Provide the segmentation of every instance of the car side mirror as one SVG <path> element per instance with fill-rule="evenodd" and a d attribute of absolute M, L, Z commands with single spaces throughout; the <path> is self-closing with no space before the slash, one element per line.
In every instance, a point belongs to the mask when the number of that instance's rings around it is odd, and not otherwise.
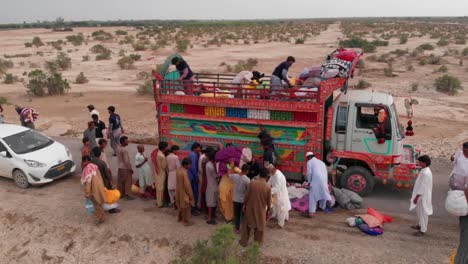
<path fill-rule="evenodd" d="M 8 157 L 8 155 L 7 151 L 1 151 L 0 153 L 0 157 L 4 157 L 4 158 Z"/>

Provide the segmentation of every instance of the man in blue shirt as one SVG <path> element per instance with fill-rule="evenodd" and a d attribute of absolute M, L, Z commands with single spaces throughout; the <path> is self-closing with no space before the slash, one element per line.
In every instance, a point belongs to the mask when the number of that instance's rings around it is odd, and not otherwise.
<path fill-rule="evenodd" d="M 201 150 L 201 146 L 198 142 L 194 142 L 191 148 L 191 151 L 189 155 L 189 159 L 191 160 L 191 165 L 188 170 L 189 177 L 194 197 L 195 205 L 199 204 L 198 203 L 199 194 L 198 187 L 199 183 L 197 182 L 199 181 L 198 176 L 198 170 L 199 158 Z M 196 211 L 198 211 L 196 207 L 194 207 L 191 212 L 197 214 L 198 212 Z"/>
<path fill-rule="evenodd" d="M 185 94 L 191 95 L 193 93 L 192 89 L 193 87 L 194 75 L 190 67 L 186 61 L 181 58 L 177 57 L 174 57 L 171 62 L 176 68 L 180 75 L 179 79 L 177 80 L 183 82 L 183 85 Z"/>
<path fill-rule="evenodd" d="M 108 133 L 107 137 L 109 138 L 111 142 L 111 146 L 114 151 L 114 156 L 118 155 L 117 154 L 117 148 L 120 144 L 119 140 L 122 134 L 124 133 L 122 125 L 120 116 L 116 113 L 115 112 L 115 108 L 114 106 L 110 106 L 108 107 L 109 117 L 109 126 Z"/>
<path fill-rule="evenodd" d="M 295 57 L 289 56 L 286 61 L 283 62 L 276 67 L 272 74 L 270 84 L 271 89 L 276 90 L 280 90 L 284 89 L 283 84 L 283 80 L 290 87 L 292 86 L 288 77 L 288 71 L 289 69 L 295 61 Z"/>

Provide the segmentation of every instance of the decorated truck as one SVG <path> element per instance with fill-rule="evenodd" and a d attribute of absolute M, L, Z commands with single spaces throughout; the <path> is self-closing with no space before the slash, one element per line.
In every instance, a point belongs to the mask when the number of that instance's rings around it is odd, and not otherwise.
<path fill-rule="evenodd" d="M 306 153 L 312 151 L 316 156 L 331 165 L 333 183 L 363 195 L 369 194 L 373 189 L 377 178 L 384 183 L 391 182 L 400 187 L 409 187 L 414 180 L 417 172 L 416 159 L 418 154 L 413 146 L 404 144 L 404 132 L 400 124 L 393 97 L 387 94 L 367 91 L 348 90 L 348 81 L 352 76 L 355 67 L 363 52 L 356 50 L 352 59 L 344 62 L 336 58 L 339 50 L 328 56 L 321 68 L 321 75 L 318 86 L 299 85 L 285 89 L 270 88 L 267 81 L 253 88 L 230 83 L 234 76 L 228 75 L 195 74 L 195 82 L 183 83 L 177 81 L 179 75 L 177 71 L 169 72 L 170 61 L 176 54 L 169 57 L 159 73 L 154 74 L 154 91 L 156 106 L 159 138 L 181 148 L 181 155 L 187 155 L 194 141 L 206 146 L 222 148 L 227 144 L 251 148 L 256 159 L 261 162 L 264 150 L 257 136 L 263 127 L 272 136 L 278 161 L 278 166 L 290 181 L 300 181 L 304 179 L 306 168 Z M 326 74 L 327 69 L 333 69 L 332 74 Z"/>

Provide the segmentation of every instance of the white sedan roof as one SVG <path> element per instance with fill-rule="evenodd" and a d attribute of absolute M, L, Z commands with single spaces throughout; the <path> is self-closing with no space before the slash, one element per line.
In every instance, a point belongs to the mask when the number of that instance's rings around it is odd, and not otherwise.
<path fill-rule="evenodd" d="M 12 135 L 20 133 L 24 131 L 29 130 L 28 128 L 22 126 L 9 124 L 0 124 L 0 138 L 4 138 Z"/>

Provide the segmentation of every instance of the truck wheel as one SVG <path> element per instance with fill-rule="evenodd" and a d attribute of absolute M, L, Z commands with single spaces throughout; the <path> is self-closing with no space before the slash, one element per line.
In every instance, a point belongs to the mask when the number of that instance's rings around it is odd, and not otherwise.
<path fill-rule="evenodd" d="M 365 196 L 372 192 L 375 184 L 375 180 L 371 173 L 366 169 L 362 167 L 358 166 L 354 166 L 347 169 L 341 176 L 340 183 L 341 181 L 341 187 L 352 191 L 357 193 L 362 196 Z"/>
<path fill-rule="evenodd" d="M 25 174 L 20 170 L 17 170 L 13 172 L 13 179 L 18 188 L 24 189 L 28 188 L 30 185 L 30 184 Z"/>

